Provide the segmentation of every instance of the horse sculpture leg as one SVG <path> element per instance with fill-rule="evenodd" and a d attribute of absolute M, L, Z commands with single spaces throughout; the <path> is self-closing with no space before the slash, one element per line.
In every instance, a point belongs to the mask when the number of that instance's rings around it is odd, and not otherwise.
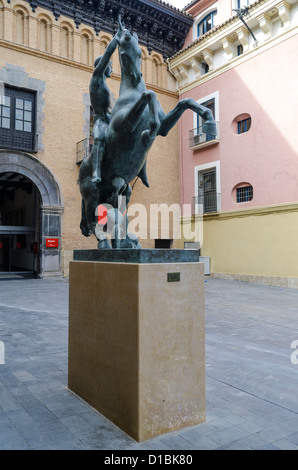
<path fill-rule="evenodd" d="M 213 114 L 211 110 L 199 104 L 191 98 L 187 98 L 180 101 L 176 107 L 161 119 L 161 124 L 158 131 L 157 135 L 166 136 L 168 133 L 177 122 L 186 109 L 190 109 L 202 117 L 205 121 L 203 127 L 203 131 L 211 135 L 216 135 L 216 124 L 214 120 Z"/>
<path fill-rule="evenodd" d="M 80 228 L 83 235 L 87 237 L 90 235 L 90 230 L 89 230 L 86 218 L 85 207 L 85 203 L 83 198 L 82 197 L 81 208 L 81 219 Z"/>
<path fill-rule="evenodd" d="M 144 130 L 141 137 L 144 144 L 148 144 L 151 140 L 155 138 L 160 125 L 156 95 L 153 91 L 147 90 L 142 93 L 142 94 L 138 100 L 131 106 L 127 112 L 121 113 L 112 120 L 113 129 L 117 132 L 124 134 L 133 133 L 137 127 L 142 117 L 144 111 L 147 105 L 149 106 L 149 129 Z"/>

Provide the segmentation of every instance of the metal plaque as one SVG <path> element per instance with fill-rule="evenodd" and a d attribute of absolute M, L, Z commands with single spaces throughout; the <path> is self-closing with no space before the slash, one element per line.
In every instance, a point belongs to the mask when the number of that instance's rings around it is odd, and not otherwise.
<path fill-rule="evenodd" d="M 167 281 L 170 282 L 180 282 L 180 272 L 175 272 L 177 273 L 167 273 Z"/>

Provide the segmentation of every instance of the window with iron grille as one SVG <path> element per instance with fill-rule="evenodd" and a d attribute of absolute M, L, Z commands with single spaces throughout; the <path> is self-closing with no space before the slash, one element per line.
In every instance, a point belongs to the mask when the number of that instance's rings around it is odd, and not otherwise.
<path fill-rule="evenodd" d="M 251 126 L 251 118 L 248 118 L 238 121 L 237 126 L 238 134 L 242 134 L 243 133 L 248 132 Z"/>
<path fill-rule="evenodd" d="M 216 186 L 216 168 L 211 168 L 211 169 L 200 171 L 198 174 L 199 180 L 198 203 L 203 205 L 203 212 L 206 213 L 215 212 L 218 210 Z"/>
<path fill-rule="evenodd" d="M 0 103 L 0 148 L 6 148 L 31 151 L 31 152 L 35 151 L 35 94 L 36 93 L 15 88 L 5 86 L 5 90 Z"/>
<path fill-rule="evenodd" d="M 236 188 L 236 199 L 237 203 L 248 202 L 252 200 L 253 198 L 253 188 L 250 184 L 249 186 L 241 187 Z"/>

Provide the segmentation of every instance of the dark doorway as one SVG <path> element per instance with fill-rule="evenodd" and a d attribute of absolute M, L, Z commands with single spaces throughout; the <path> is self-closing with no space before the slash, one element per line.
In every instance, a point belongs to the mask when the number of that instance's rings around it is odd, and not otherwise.
<path fill-rule="evenodd" d="M 27 178 L 21 174 L 10 172 L 0 174 L 0 274 L 4 273 L 26 275 L 34 275 L 38 274 L 39 270 L 40 220 L 40 197 L 39 192 L 34 184 Z"/>

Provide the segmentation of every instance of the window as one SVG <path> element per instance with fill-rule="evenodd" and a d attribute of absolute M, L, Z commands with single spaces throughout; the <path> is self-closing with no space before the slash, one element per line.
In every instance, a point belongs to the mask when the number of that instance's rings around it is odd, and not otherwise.
<path fill-rule="evenodd" d="M 238 121 L 237 126 L 238 134 L 242 134 L 243 133 L 248 132 L 251 126 L 251 118 L 248 118 Z"/>
<path fill-rule="evenodd" d="M 203 204 L 203 212 L 205 213 L 216 212 L 218 204 L 217 203 L 217 189 L 216 191 L 217 186 L 216 181 L 216 168 L 211 168 L 201 171 L 199 171 L 198 176 L 199 179 L 198 184 L 198 204 Z"/>
<path fill-rule="evenodd" d="M 237 48 L 237 55 L 239 56 L 243 54 L 243 46 L 242 45 L 238 45 Z"/>
<path fill-rule="evenodd" d="M 198 30 L 197 32 L 199 37 L 205 34 L 209 31 L 214 27 L 214 21 L 217 14 L 217 10 L 214 10 L 203 18 L 199 23 L 198 26 Z"/>
<path fill-rule="evenodd" d="M 201 63 L 203 70 L 204 74 L 208 73 L 209 71 L 209 65 L 207 63 L 203 62 Z"/>
<path fill-rule="evenodd" d="M 35 93 L 18 89 L 7 87 L 5 87 L 5 95 L 2 99 L 0 110 L 0 148 L 9 148 L 23 150 L 34 151 L 35 143 Z"/>
<path fill-rule="evenodd" d="M 193 213 L 197 214 L 201 214 L 203 208 L 203 213 L 219 212 L 221 209 L 221 192 L 220 161 L 215 161 L 203 164 L 194 167 L 194 189 L 195 189 L 193 201 L 195 210 Z"/>
<path fill-rule="evenodd" d="M 211 94 L 203 97 L 197 101 L 197 103 L 211 110 L 216 124 L 216 136 L 203 132 L 204 119 L 195 112 L 193 114 L 193 129 L 189 131 L 189 147 L 192 149 L 197 150 L 201 147 L 209 146 L 217 144 L 219 141 L 220 136 L 219 135 L 219 93 L 220 92 L 216 91 Z"/>
<path fill-rule="evenodd" d="M 239 203 L 248 202 L 252 200 L 253 198 L 253 188 L 250 184 L 249 186 L 240 187 L 236 188 L 236 202 Z"/>
<path fill-rule="evenodd" d="M 249 5 L 250 1 L 251 0 L 236 0 L 236 8 L 239 9 L 240 9 Z"/>
<path fill-rule="evenodd" d="M 4 129 L 9 129 L 10 127 L 11 103 L 11 99 L 7 96 L 3 96 L 1 101 L 0 110 L 0 127 Z"/>

